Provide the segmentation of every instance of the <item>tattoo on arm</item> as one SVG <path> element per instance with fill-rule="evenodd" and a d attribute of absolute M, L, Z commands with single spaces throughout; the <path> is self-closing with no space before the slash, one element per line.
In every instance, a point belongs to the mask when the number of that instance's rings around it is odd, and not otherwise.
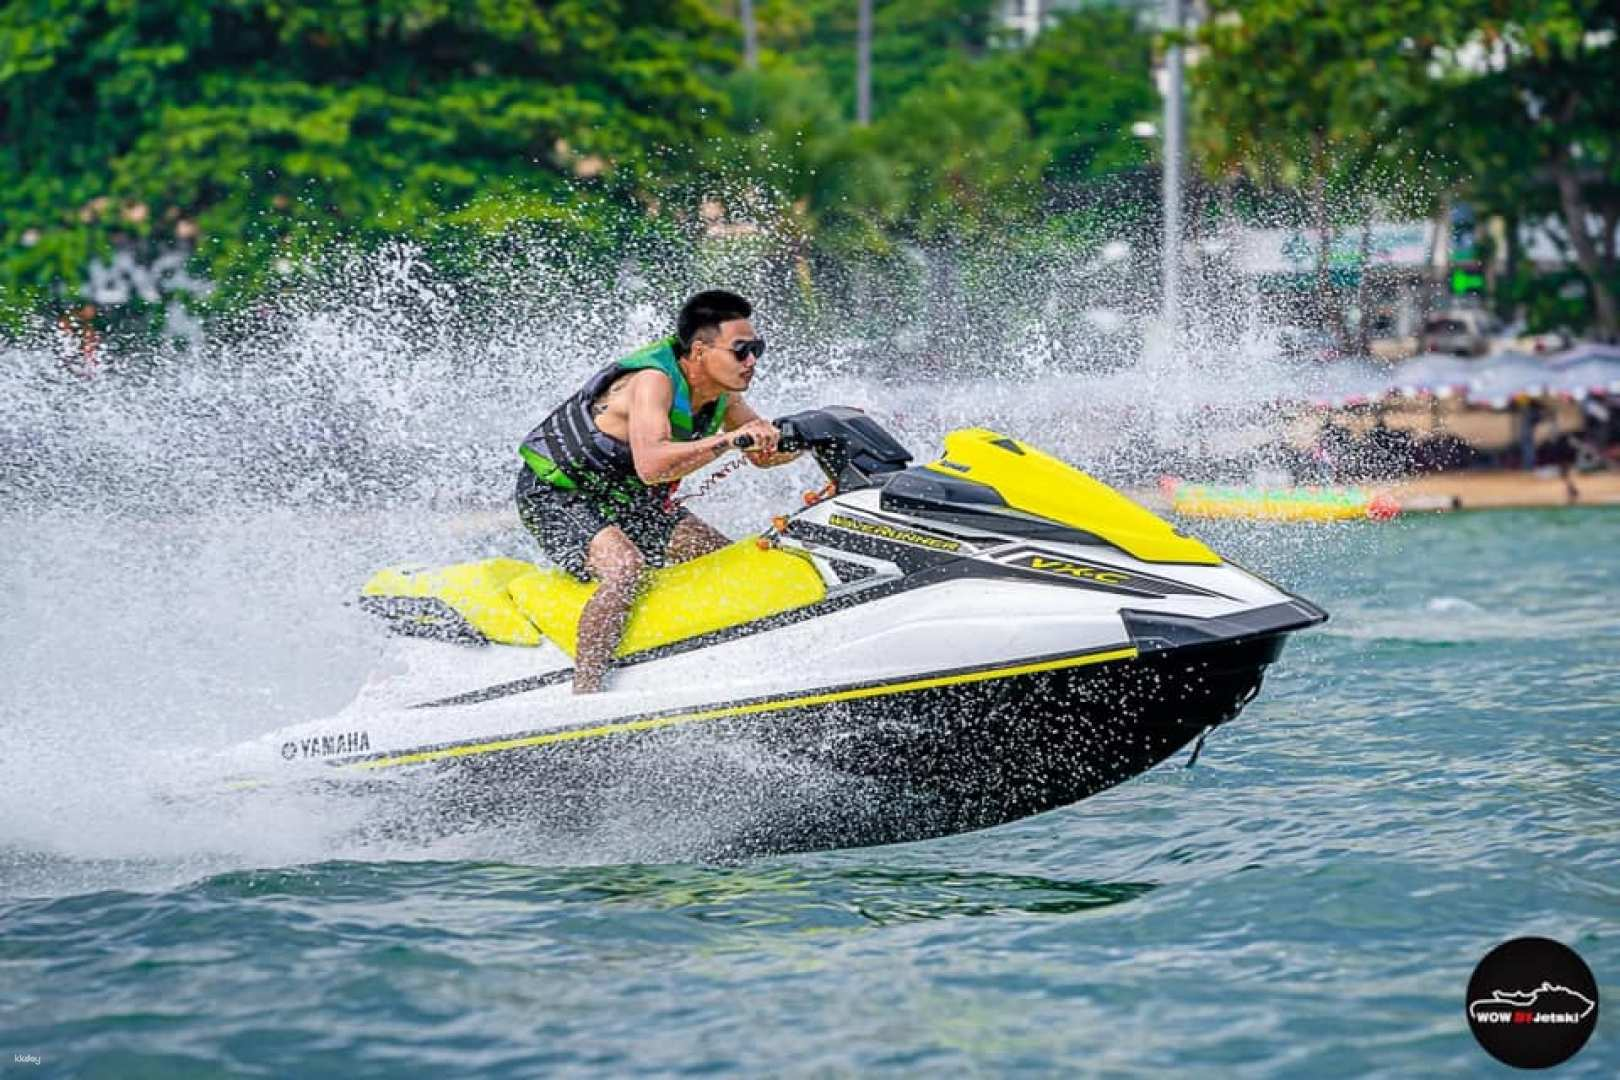
<path fill-rule="evenodd" d="M 593 416 L 602 416 L 611 408 L 612 399 L 622 394 L 629 381 L 627 376 L 622 375 L 611 383 L 607 389 L 592 403 L 591 410 Z"/>

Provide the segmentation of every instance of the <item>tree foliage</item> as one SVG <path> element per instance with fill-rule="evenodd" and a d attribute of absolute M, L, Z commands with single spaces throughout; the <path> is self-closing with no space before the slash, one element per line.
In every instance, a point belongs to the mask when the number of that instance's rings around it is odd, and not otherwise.
<path fill-rule="evenodd" d="M 991 0 L 873 0 L 872 84 L 874 116 L 881 116 L 912 91 L 930 80 L 940 68 L 973 63 L 1011 40 L 999 23 L 1001 3 Z M 761 6 L 762 44 L 820 74 L 845 114 L 853 116 L 855 99 L 855 42 L 858 9 L 855 0 L 769 0 Z"/>
<path fill-rule="evenodd" d="M 1499 214 L 1518 224 L 1532 215 L 1558 215 L 1587 284 L 1601 333 L 1618 333 L 1613 295 L 1615 223 L 1620 207 L 1620 8 L 1601 0 L 1212 0 L 1210 18 L 1195 37 L 1204 54 L 1194 71 L 1199 120 L 1195 144 L 1204 167 L 1219 176 L 1243 175 L 1301 190 L 1310 199 L 1325 251 L 1342 219 L 1363 214 L 1366 193 L 1384 194 L 1432 210 L 1446 198 L 1468 199 L 1480 217 Z M 1607 221 L 1607 250 L 1589 231 L 1592 211 Z"/>
<path fill-rule="evenodd" d="M 764 3 L 759 6 L 765 54 L 760 73 L 740 73 L 732 83 L 733 125 L 720 157 L 750 162 L 750 175 L 771 177 L 819 238 L 836 250 L 884 251 L 897 240 L 956 240 L 1028 221 L 1056 188 L 1089 184 L 1141 164 L 1142 148 L 1129 129 L 1158 107 L 1149 69 L 1151 38 L 1131 12 L 1105 6 L 1066 13 L 1029 46 L 995 28 L 993 3 L 934 0 L 918 5 L 891 3 L 875 7 L 874 124 L 867 132 L 853 126 L 853 4 L 819 0 L 806 6 Z"/>
<path fill-rule="evenodd" d="M 1045 174 L 1053 185 L 1086 183 L 1142 164 L 1145 156 L 1141 140 L 1131 133 L 1133 123 L 1155 116 L 1161 104 L 1150 78 L 1153 39 L 1139 27 L 1135 12 L 1125 8 L 1093 7 L 1064 13 L 1025 52 L 1005 58 L 1016 84 L 1019 103 L 1046 159 Z"/>
<path fill-rule="evenodd" d="M 1615 301 L 1620 272 L 1616 259 L 1616 228 L 1620 221 L 1620 7 L 1605 0 L 1472 0 L 1463 6 L 1471 25 L 1469 32 L 1442 44 L 1436 55 L 1443 73 L 1436 109 L 1447 146 L 1468 166 L 1464 190 L 1482 209 L 1520 220 L 1527 210 L 1553 213 L 1561 219 L 1572 260 L 1580 269 L 1598 333 L 1612 340 L 1620 337 L 1620 305 Z"/>
<path fill-rule="evenodd" d="M 1128 126 L 1155 109 L 1148 68 L 1150 39 L 1129 13 L 1105 6 L 1063 16 L 1030 47 L 1002 29 L 996 0 L 885 0 L 876 4 L 873 126 L 853 125 L 854 4 L 845 0 L 759 0 L 764 60 L 759 71 L 741 71 L 734 0 L 214 0 L 0 0 L 0 289 L 10 310 L 74 304 L 93 259 L 178 249 L 194 253 L 194 271 L 224 286 L 216 295 L 227 303 L 275 286 L 279 275 L 339 246 L 406 238 L 442 260 L 455 257 L 462 236 L 534 229 L 564 233 L 580 248 L 612 252 L 639 230 L 656 229 L 715 193 L 777 211 L 803 257 L 885 254 L 902 242 L 956 241 L 1031 220 L 1055 187 L 1086 184 L 1139 160 Z"/>
<path fill-rule="evenodd" d="M 251 279 L 328 236 L 422 236 L 449 225 L 496 230 L 523 221 L 594 233 L 623 217 L 600 211 L 648 196 L 667 170 L 683 168 L 704 139 L 717 132 L 730 104 L 704 70 L 726 70 L 736 62 L 728 25 L 694 0 L 570 0 L 540 5 L 521 0 L 341 0 L 321 4 L 258 0 L 198 4 L 176 0 L 11 0 L 0 12 L 0 218 L 4 221 L 0 273 L 10 288 L 40 299 L 57 283 L 72 289 L 90 257 L 123 245 L 193 239 L 208 274 Z"/>

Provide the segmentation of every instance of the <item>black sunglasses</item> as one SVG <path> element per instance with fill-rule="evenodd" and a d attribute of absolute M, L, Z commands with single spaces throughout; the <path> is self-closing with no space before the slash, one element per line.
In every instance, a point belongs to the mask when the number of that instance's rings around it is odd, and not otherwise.
<path fill-rule="evenodd" d="M 752 355 L 756 360 L 762 357 L 766 350 L 766 341 L 762 337 L 752 339 L 739 339 L 731 343 L 729 349 L 740 364 L 747 356 Z"/>

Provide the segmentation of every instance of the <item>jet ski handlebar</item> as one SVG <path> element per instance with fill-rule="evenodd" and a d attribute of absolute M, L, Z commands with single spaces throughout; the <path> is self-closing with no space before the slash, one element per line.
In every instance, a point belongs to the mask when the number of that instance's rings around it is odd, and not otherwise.
<path fill-rule="evenodd" d="M 902 471 L 912 459 L 912 455 L 873 419 L 860 410 L 845 406 L 829 406 L 783 417 L 774 423 L 780 434 L 777 446 L 778 452 L 791 453 L 809 450 L 829 479 L 842 491 L 874 486 L 878 475 Z M 741 436 L 733 444 L 744 450 L 743 438 L 752 446 L 752 438 Z"/>
<path fill-rule="evenodd" d="M 777 445 L 777 453 L 798 453 L 807 448 L 807 444 L 792 425 L 791 419 L 784 419 L 776 424 L 780 435 Z M 754 447 L 755 439 L 749 434 L 740 434 L 731 439 L 731 446 L 736 449 L 745 451 Z"/>

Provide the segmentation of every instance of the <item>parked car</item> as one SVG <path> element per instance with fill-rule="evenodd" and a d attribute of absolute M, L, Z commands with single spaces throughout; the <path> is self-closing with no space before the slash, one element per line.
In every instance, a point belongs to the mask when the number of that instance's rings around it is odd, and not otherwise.
<path fill-rule="evenodd" d="M 1574 343 L 1569 335 L 1560 330 L 1536 334 L 1522 334 L 1513 338 L 1511 344 L 1516 351 L 1531 354 L 1548 354 L 1560 352 L 1569 349 Z"/>
<path fill-rule="evenodd" d="M 1491 337 L 1499 330 L 1496 320 L 1486 312 L 1473 309 L 1454 309 L 1434 313 L 1425 320 L 1420 335 L 1421 351 L 1462 356 L 1485 356 L 1490 350 Z"/>

